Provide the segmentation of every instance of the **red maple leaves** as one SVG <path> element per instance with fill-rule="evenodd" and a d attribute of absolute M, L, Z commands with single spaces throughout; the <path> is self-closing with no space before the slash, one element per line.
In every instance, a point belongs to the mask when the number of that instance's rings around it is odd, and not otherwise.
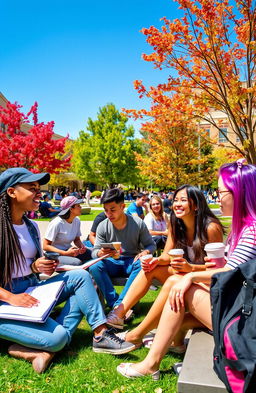
<path fill-rule="evenodd" d="M 36 103 L 33 105 L 27 115 L 21 112 L 21 106 L 16 103 L 7 102 L 6 108 L 0 106 L 0 167 L 5 169 L 11 167 L 24 167 L 34 172 L 45 171 L 52 173 L 58 173 L 69 168 L 71 156 L 65 153 L 65 144 L 68 137 L 54 139 L 54 122 L 42 123 L 38 123 L 38 117 L 37 112 L 38 104 Z M 33 119 L 33 126 L 29 126 L 29 118 L 31 115 Z"/>

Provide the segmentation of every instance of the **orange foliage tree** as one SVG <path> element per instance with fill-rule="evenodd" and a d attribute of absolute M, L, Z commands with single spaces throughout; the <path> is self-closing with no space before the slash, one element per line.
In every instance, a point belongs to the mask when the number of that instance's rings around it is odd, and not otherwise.
<path fill-rule="evenodd" d="M 146 146 L 146 152 L 137 155 L 138 166 L 142 174 L 148 178 L 154 183 L 160 186 L 175 188 L 182 184 L 187 183 L 205 185 L 211 183 L 213 172 L 213 161 L 208 144 L 208 155 L 207 152 L 207 145 L 205 140 L 198 137 L 196 125 L 188 121 L 188 119 L 170 110 L 167 112 L 164 106 L 157 104 L 146 114 L 154 118 L 142 124 L 142 134 L 145 136 L 143 140 Z"/>
<path fill-rule="evenodd" d="M 144 54 L 143 58 L 147 61 L 153 62 L 155 67 L 160 69 L 168 67 L 172 72 L 167 82 L 147 90 L 141 81 L 136 81 L 135 86 L 141 97 L 145 95 L 154 101 L 160 103 L 165 106 L 167 110 L 171 108 L 184 114 L 197 121 L 206 121 L 222 132 L 222 123 L 212 116 L 213 111 L 218 111 L 226 116 L 231 128 L 241 143 L 237 145 L 227 134 L 227 140 L 239 154 L 245 156 L 249 162 L 256 164 L 255 136 L 256 126 L 256 85 L 255 81 L 256 51 L 256 8 L 255 1 L 249 0 L 196 0 L 176 0 L 184 13 L 183 17 L 173 21 L 163 18 L 163 25 L 160 30 L 153 26 L 142 30 L 153 50 L 149 55 Z M 130 111 L 135 117 L 145 115 L 146 111 Z M 174 93 L 178 93 L 173 100 Z"/>

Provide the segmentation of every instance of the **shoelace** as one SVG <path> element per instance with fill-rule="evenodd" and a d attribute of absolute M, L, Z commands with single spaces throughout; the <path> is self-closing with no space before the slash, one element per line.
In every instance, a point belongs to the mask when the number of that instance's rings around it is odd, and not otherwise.
<path fill-rule="evenodd" d="M 105 336 L 109 337 L 112 340 L 120 344 L 121 344 L 125 341 L 123 340 L 117 336 L 116 336 L 112 330 L 113 329 L 106 331 L 105 332 Z"/>

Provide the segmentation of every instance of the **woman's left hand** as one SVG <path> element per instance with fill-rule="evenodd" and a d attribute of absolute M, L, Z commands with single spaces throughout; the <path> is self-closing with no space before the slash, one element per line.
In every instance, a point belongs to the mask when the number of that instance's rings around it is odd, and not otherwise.
<path fill-rule="evenodd" d="M 149 261 L 150 262 L 141 260 L 141 265 L 142 269 L 146 272 L 150 272 L 151 271 L 158 265 L 159 261 L 157 257 L 154 258 Z"/>
<path fill-rule="evenodd" d="M 192 265 L 185 259 L 181 257 L 176 257 L 178 258 L 173 258 L 171 262 L 170 263 L 171 267 L 177 271 L 177 273 L 188 273 L 192 271 Z"/>
<path fill-rule="evenodd" d="M 178 281 L 172 288 L 169 295 L 169 300 L 171 307 L 173 311 L 180 311 L 181 308 L 185 306 L 184 301 L 184 296 L 185 292 L 189 289 L 192 284 L 192 274 L 187 273 L 189 274 L 184 275 L 183 278 Z"/>

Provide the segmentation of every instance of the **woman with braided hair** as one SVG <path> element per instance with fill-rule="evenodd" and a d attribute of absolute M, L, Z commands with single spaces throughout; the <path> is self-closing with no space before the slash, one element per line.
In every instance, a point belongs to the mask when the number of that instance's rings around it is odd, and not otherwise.
<path fill-rule="evenodd" d="M 70 343 L 73 334 L 84 315 L 94 332 L 93 345 L 93 351 L 115 354 L 127 353 L 135 348 L 134 344 L 127 343 L 115 336 L 112 332 L 107 330 L 106 319 L 91 278 L 88 272 L 84 270 L 78 270 L 62 273 L 50 278 L 46 281 L 39 281 L 37 277 L 38 272 L 50 275 L 54 272 L 57 265 L 57 261 L 47 259 L 41 256 L 40 236 L 37 224 L 31 221 L 25 216 L 25 212 L 38 209 L 41 195 L 40 185 L 48 182 L 51 176 L 47 173 L 35 174 L 24 168 L 11 168 L 0 174 L 0 303 L 5 302 L 13 306 L 32 307 L 38 305 L 38 300 L 25 292 L 29 286 L 42 286 L 49 282 L 64 281 L 65 285 L 58 300 L 58 304 L 66 302 L 59 315 L 55 320 L 50 317 L 43 323 L 39 323 L 0 318 L 0 338 L 17 343 L 10 346 L 8 350 L 9 354 L 17 358 L 22 358 L 31 362 L 34 370 L 38 373 L 44 372 L 55 353 L 63 348 L 66 344 Z"/>

